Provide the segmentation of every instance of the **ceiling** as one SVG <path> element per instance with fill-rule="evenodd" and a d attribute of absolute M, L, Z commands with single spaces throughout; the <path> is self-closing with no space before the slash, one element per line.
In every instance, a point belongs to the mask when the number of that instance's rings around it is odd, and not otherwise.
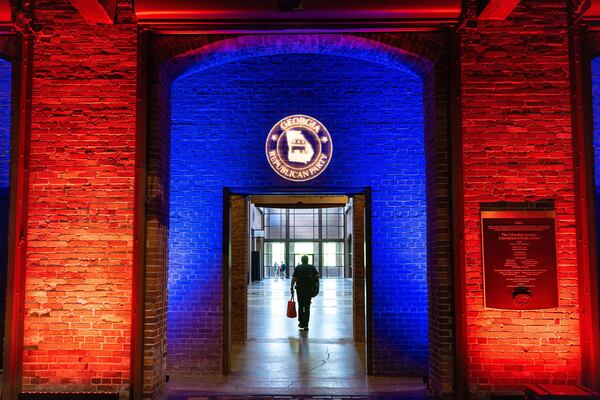
<path fill-rule="evenodd" d="M 424 26 L 457 23 L 463 10 L 463 0 L 252 0 L 133 0 L 135 16 L 140 24 L 156 24 L 233 23 L 259 23 L 269 22 L 285 27 L 296 22 L 299 29 L 311 23 L 323 26 L 339 24 L 386 24 L 387 28 L 402 23 Z M 112 23 L 116 20 L 117 0 L 69 0 L 89 23 Z M 519 4 L 521 0 L 477 0 L 478 7 L 477 18 L 483 20 L 501 20 L 507 18 Z M 577 14 L 590 21 L 600 21 L 600 0 L 579 0 L 575 4 Z M 11 8 L 11 0 L 0 0 L 0 24 L 9 25 L 14 18 Z"/>
<path fill-rule="evenodd" d="M 221 1 L 217 0 L 136 0 L 134 4 L 137 18 L 141 21 L 162 20 L 180 21 L 203 20 L 216 20 L 269 19 L 273 20 L 290 19 L 393 19 L 402 20 L 413 19 L 442 20 L 457 20 L 461 11 L 462 0 L 367 0 L 258 0 L 254 1 L 240 0 Z"/>

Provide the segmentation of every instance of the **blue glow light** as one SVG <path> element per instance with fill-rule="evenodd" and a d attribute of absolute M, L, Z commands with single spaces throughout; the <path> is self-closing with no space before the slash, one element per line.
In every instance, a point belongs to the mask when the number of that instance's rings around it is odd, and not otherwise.
<path fill-rule="evenodd" d="M 195 372 L 220 371 L 222 234 L 222 190 L 224 186 L 243 187 L 372 186 L 374 357 L 376 373 L 423 374 L 427 367 L 428 351 L 427 320 L 425 159 L 424 155 L 423 86 L 420 76 L 394 59 L 355 59 L 332 54 L 305 54 L 300 48 L 296 54 L 258 55 L 247 54 L 188 71 L 172 84 L 172 112 L 169 262 L 168 349 L 170 367 Z M 306 114 L 318 119 L 330 131 L 335 151 L 329 167 L 314 180 L 298 183 L 287 181 L 277 175 L 268 164 L 264 148 L 266 136 L 275 122 L 290 114 Z M 202 354 L 208 365 L 198 365 L 194 354 Z"/>
<path fill-rule="evenodd" d="M 12 67 L 10 62 L 0 58 L 0 121 L 3 121 L 0 125 L 0 190 L 8 190 L 10 174 L 10 141 L 11 119 L 11 99 Z"/>
<path fill-rule="evenodd" d="M 0 333 L 0 342 L 4 334 L 4 322 L 5 304 L 8 255 L 8 230 L 9 226 L 8 219 L 9 212 L 10 180 L 10 143 L 11 121 L 11 96 L 12 66 L 10 62 L 0 58 L 0 121 L 3 121 L 0 125 Z M 2 355 L 0 355 L 0 363 L 2 360 Z"/>
<path fill-rule="evenodd" d="M 598 57 L 593 59 L 591 63 L 592 75 L 592 96 L 593 118 L 593 138 L 594 160 L 594 183 L 595 219 L 595 224 L 597 235 L 600 230 L 600 146 L 600 57 Z M 600 255 L 600 247 L 597 243 L 596 248 L 597 256 Z"/>

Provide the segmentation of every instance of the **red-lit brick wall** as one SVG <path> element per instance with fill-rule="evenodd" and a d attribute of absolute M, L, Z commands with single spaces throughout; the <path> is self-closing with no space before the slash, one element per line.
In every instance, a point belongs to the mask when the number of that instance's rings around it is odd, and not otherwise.
<path fill-rule="evenodd" d="M 527 383 L 573 383 L 580 379 L 580 342 L 574 201 L 573 148 L 572 139 L 566 1 L 541 1 L 525 0 L 505 22 L 479 22 L 478 27 L 465 33 L 462 39 L 461 58 L 465 220 L 466 296 L 468 363 L 470 391 L 480 396 L 487 391 L 512 391 L 520 389 Z M 542 199 L 555 199 L 559 299 L 559 308 L 530 311 L 507 311 L 483 308 L 482 270 L 479 210 L 481 203 L 505 201 L 510 202 L 538 201 Z"/>
<path fill-rule="evenodd" d="M 127 23 L 99 26 L 87 25 L 66 0 L 36 1 L 35 14 L 42 29 L 36 36 L 34 45 L 28 233 L 24 334 L 23 388 L 29 390 L 126 390 L 129 377 L 132 282 L 133 203 L 136 99 L 136 26 Z"/>

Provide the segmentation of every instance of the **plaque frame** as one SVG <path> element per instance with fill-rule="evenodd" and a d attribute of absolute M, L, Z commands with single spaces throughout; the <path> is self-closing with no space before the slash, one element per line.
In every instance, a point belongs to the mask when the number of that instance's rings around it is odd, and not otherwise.
<path fill-rule="evenodd" d="M 482 266 L 482 281 L 484 308 L 492 309 L 515 310 L 535 310 L 550 309 L 559 307 L 558 263 L 557 255 L 556 230 L 556 215 L 555 210 L 480 210 L 480 217 L 481 252 Z M 550 298 L 554 302 L 533 307 L 513 305 L 512 307 L 507 306 L 489 305 L 488 296 L 491 292 L 491 288 L 487 287 L 487 282 L 486 271 L 489 269 L 486 266 L 486 259 L 489 263 L 491 257 L 490 254 L 486 254 L 485 237 L 485 226 L 484 222 L 489 219 L 505 219 L 511 223 L 516 219 L 528 220 L 543 219 L 552 219 L 553 231 L 552 229 L 553 248 L 552 261 L 553 259 L 552 271 L 545 273 L 548 275 L 552 274 L 552 278 L 555 285 L 555 292 L 550 294 Z"/>

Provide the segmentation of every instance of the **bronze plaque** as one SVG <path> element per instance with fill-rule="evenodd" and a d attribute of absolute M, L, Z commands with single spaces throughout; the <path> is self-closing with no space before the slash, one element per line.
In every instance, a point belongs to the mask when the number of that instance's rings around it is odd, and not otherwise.
<path fill-rule="evenodd" d="M 553 308 L 558 306 L 558 293 L 554 211 L 482 211 L 481 216 L 484 280 L 485 306 L 490 308 L 511 309 L 536 309 Z"/>

